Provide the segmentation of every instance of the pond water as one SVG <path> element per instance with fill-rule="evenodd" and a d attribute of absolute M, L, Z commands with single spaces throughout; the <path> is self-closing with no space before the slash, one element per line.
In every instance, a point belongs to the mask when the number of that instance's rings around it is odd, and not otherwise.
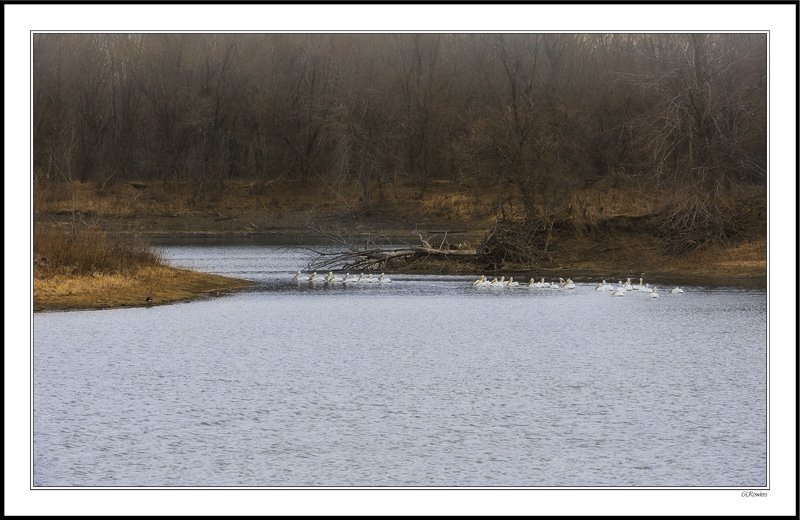
<path fill-rule="evenodd" d="M 294 246 L 222 245 L 158 246 L 171 264 L 256 281 L 254 288 L 205 300 L 150 308 L 38 313 L 34 317 L 33 481 L 35 486 L 348 487 L 753 487 L 767 484 L 767 296 L 762 286 L 684 284 L 684 294 L 670 294 L 665 280 L 644 280 L 659 287 L 657 300 L 635 290 L 620 298 L 594 290 L 597 280 L 576 279 L 576 289 L 488 289 L 471 287 L 474 276 L 389 274 L 393 283 L 346 285 L 296 283 L 291 276 L 314 256 L 306 249 Z M 614 283 L 625 274 L 609 273 L 607 280 Z"/>

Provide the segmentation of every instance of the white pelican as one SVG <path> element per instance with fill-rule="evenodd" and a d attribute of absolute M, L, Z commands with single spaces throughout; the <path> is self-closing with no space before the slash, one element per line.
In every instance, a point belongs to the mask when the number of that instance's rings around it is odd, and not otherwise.
<path fill-rule="evenodd" d="M 349 273 L 347 273 L 344 278 L 343 281 L 345 283 L 357 283 L 359 279 L 354 276 L 352 278 Z"/>
<path fill-rule="evenodd" d="M 324 278 L 322 278 L 318 277 L 316 270 L 309 278 L 308 281 L 313 282 L 324 281 Z"/>
<path fill-rule="evenodd" d="M 625 290 L 624 288 L 620 288 L 612 292 L 612 296 L 625 296 Z"/>
<path fill-rule="evenodd" d="M 331 272 L 330 271 L 328 275 L 325 280 L 329 283 L 339 283 L 343 282 L 343 278 L 341 277 L 336 276 Z"/>
<path fill-rule="evenodd" d="M 636 287 L 635 285 L 635 290 L 641 291 L 645 291 L 649 292 L 649 288 L 648 288 L 643 284 L 643 280 L 640 276 L 639 283 Z"/>
<path fill-rule="evenodd" d="M 633 290 L 633 287 L 631 283 L 630 278 L 628 278 L 624 286 L 624 289 L 627 290 Z"/>
<path fill-rule="evenodd" d="M 575 289 L 575 285 L 573 281 L 570 279 L 564 280 L 560 278 L 559 280 L 561 281 L 560 288 L 569 289 Z"/>
<path fill-rule="evenodd" d="M 658 298 L 659 296 L 657 292 L 656 291 L 656 287 L 654 287 L 650 293 L 649 296 L 651 298 Z"/>
<path fill-rule="evenodd" d="M 510 277 L 508 281 L 506 283 L 506 287 L 518 287 L 519 285 L 519 283 L 513 281 L 513 277 Z"/>
<path fill-rule="evenodd" d="M 685 291 L 677 286 L 669 291 L 671 294 L 682 293 Z"/>
<path fill-rule="evenodd" d="M 527 285 L 527 288 L 531 289 L 549 287 L 549 284 L 546 284 L 543 277 L 539 282 L 535 282 L 533 278 L 531 278 L 531 279 Z"/>
<path fill-rule="evenodd" d="M 391 283 L 392 281 L 389 277 L 385 277 L 384 273 L 380 273 L 382 274 L 378 277 L 377 281 L 381 283 Z"/>
<path fill-rule="evenodd" d="M 490 284 L 490 287 L 496 288 L 500 288 L 504 287 L 504 276 L 502 276 L 499 280 L 495 278 Z"/>
<path fill-rule="evenodd" d="M 301 276 L 301 271 L 298 271 L 293 277 L 294 280 L 299 281 L 308 281 L 310 280 L 310 276 Z"/>
<path fill-rule="evenodd" d="M 472 286 L 481 286 L 484 281 L 486 280 L 485 275 L 481 275 L 478 279 L 473 282 L 472 281 Z"/>
<path fill-rule="evenodd" d="M 604 279 L 601 284 L 600 282 L 596 287 L 595 290 L 598 291 L 602 291 L 604 292 L 609 290 L 613 290 L 613 286 L 607 283 Z"/>

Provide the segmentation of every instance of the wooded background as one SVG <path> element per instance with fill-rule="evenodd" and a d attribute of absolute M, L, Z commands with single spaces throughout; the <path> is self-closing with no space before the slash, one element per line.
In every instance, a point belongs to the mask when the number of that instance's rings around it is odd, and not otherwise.
<path fill-rule="evenodd" d="M 451 179 L 472 190 L 505 190 L 515 193 L 527 211 L 564 191 L 629 183 L 654 192 L 668 188 L 686 200 L 686 190 L 712 200 L 735 185 L 767 185 L 767 58 L 766 34 L 691 34 L 35 34 L 33 49 L 33 161 L 37 182 L 90 181 L 102 183 L 137 180 L 194 181 L 201 192 L 229 178 L 268 181 L 283 177 L 334 192 L 356 191 L 363 207 L 368 209 L 392 183 Z"/>

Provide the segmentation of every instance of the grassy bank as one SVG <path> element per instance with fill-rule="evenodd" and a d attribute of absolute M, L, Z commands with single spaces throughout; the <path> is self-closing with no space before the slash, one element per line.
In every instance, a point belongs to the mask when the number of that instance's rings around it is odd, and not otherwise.
<path fill-rule="evenodd" d="M 177 269 L 164 264 L 158 254 L 148 248 L 140 241 L 111 236 L 95 229 L 79 229 L 66 232 L 56 227 L 37 224 L 34 233 L 33 311 L 158 305 L 202 297 L 225 290 L 251 285 L 246 281 L 210 274 Z"/>
<path fill-rule="evenodd" d="M 48 276 L 34 276 L 34 311 L 146 306 L 185 301 L 205 297 L 235 288 L 250 285 L 249 282 L 216 275 L 171 268 L 166 267 L 145 268 L 126 274 L 56 274 Z"/>

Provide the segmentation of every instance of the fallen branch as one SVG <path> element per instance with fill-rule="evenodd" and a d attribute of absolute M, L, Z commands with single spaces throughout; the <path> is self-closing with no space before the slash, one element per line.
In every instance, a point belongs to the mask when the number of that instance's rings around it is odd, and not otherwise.
<path fill-rule="evenodd" d="M 389 264 L 402 262 L 409 263 L 430 258 L 446 259 L 452 257 L 477 259 L 478 255 L 477 251 L 473 249 L 444 249 L 444 242 L 437 247 L 432 245 L 420 235 L 421 246 L 406 244 L 402 246 L 376 247 L 373 241 L 368 238 L 363 248 L 356 247 L 352 240 L 345 239 L 340 233 L 323 231 L 317 228 L 314 232 L 327 238 L 336 245 L 342 246 L 345 250 L 329 251 L 307 248 L 317 256 L 307 264 L 307 270 L 370 270 L 385 269 Z"/>

